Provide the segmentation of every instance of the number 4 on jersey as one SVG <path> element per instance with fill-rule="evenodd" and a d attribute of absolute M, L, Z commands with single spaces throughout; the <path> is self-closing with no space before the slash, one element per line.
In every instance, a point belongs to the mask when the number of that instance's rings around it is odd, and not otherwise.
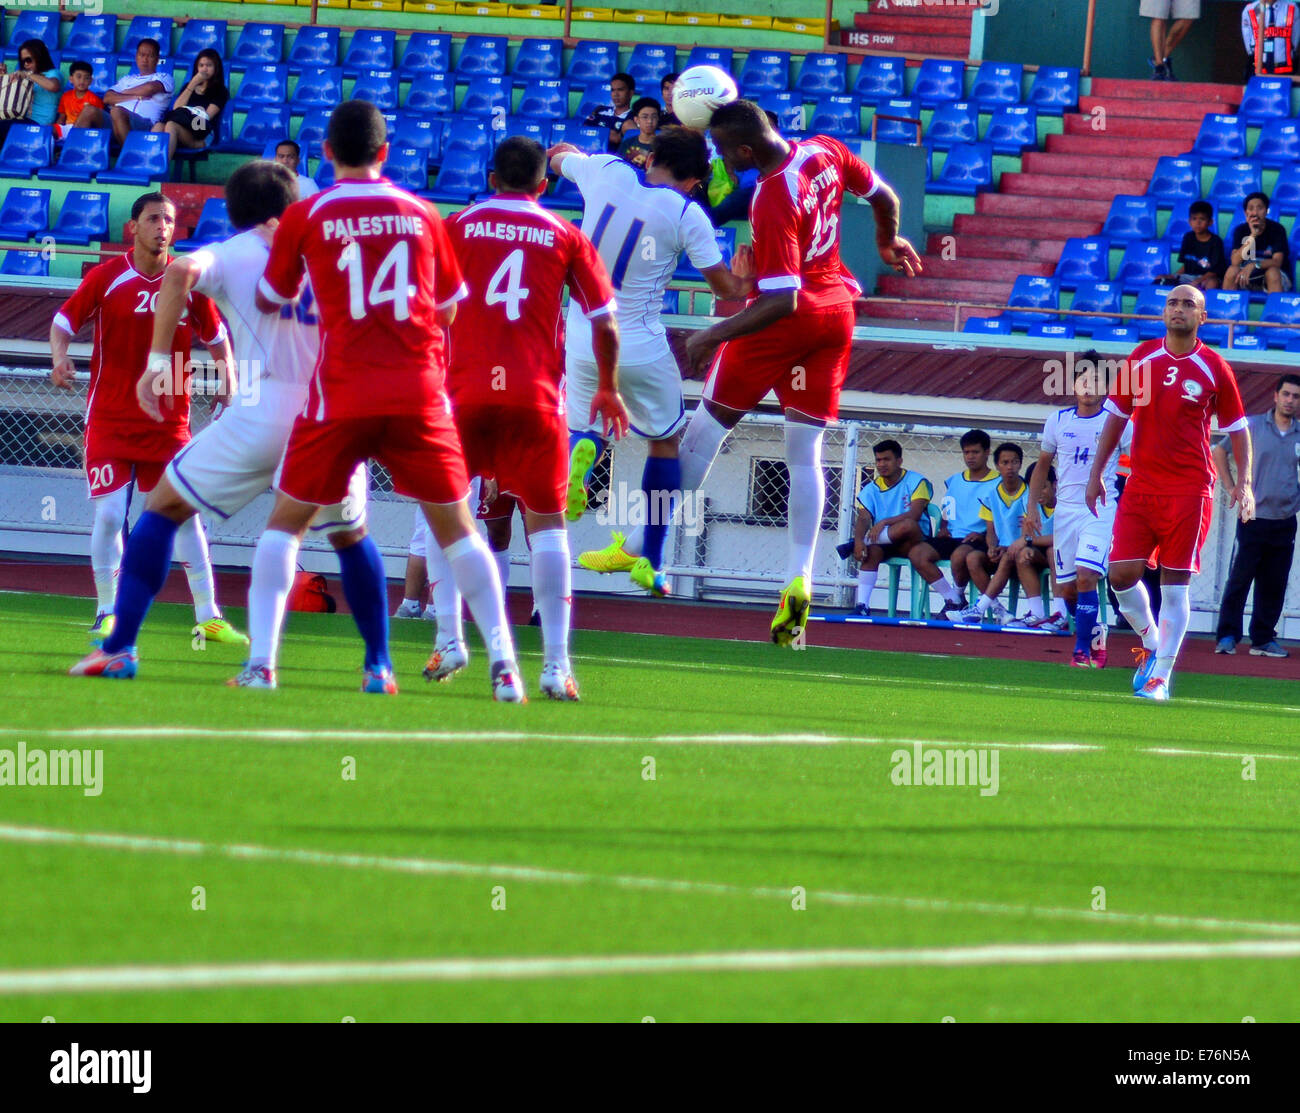
<path fill-rule="evenodd" d="M 530 290 L 522 285 L 522 273 L 524 258 L 523 249 L 516 249 L 508 255 L 489 280 L 485 300 L 487 305 L 491 306 L 504 303 L 508 320 L 517 321 L 521 316 L 521 303 L 528 297 Z"/>

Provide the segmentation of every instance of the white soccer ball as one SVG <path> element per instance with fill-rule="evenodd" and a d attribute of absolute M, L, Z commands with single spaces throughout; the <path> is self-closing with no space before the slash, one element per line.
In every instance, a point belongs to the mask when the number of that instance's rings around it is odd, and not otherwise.
<path fill-rule="evenodd" d="M 737 87 L 731 76 L 719 67 L 708 65 L 700 65 L 689 68 L 679 76 L 672 89 L 672 112 L 685 126 L 703 131 L 707 129 L 713 113 L 716 109 L 739 98 Z"/>

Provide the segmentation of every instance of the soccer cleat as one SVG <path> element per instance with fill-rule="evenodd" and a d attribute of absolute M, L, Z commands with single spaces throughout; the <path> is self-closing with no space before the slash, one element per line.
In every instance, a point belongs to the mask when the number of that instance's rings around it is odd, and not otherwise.
<path fill-rule="evenodd" d="M 527 698 L 517 665 L 513 662 L 498 662 L 493 667 L 491 683 L 494 702 L 527 703 Z"/>
<path fill-rule="evenodd" d="M 1253 645 L 1249 652 L 1253 656 L 1262 656 L 1272 658 L 1284 658 L 1289 657 L 1289 652 L 1281 647 L 1276 640 L 1271 640 L 1260 645 Z"/>
<path fill-rule="evenodd" d="M 1091 668 L 1096 667 L 1089 653 L 1081 651 L 1075 651 L 1072 657 L 1071 666 L 1077 668 Z"/>
<path fill-rule="evenodd" d="M 266 665 L 245 665 L 242 671 L 236 676 L 226 681 L 226 686 L 258 689 L 277 689 L 277 681 L 275 671 Z"/>
<path fill-rule="evenodd" d="M 646 557 L 640 557 L 630 570 L 629 575 L 633 583 L 643 588 L 656 597 L 664 597 L 671 594 L 671 590 L 663 573 L 655 570 Z"/>
<path fill-rule="evenodd" d="M 201 634 L 204 641 L 243 646 L 249 646 L 249 638 L 237 630 L 220 616 L 194 626 L 192 633 L 197 635 Z"/>
<path fill-rule="evenodd" d="M 108 612 L 101 612 L 96 615 L 95 620 L 88 633 L 90 640 L 97 645 L 108 638 L 112 633 L 115 626 L 115 616 Z"/>
<path fill-rule="evenodd" d="M 445 682 L 467 666 L 469 657 L 467 649 L 463 642 L 450 641 L 436 647 L 421 673 L 427 681 Z"/>
<path fill-rule="evenodd" d="M 437 615 L 432 602 L 424 608 L 420 616 L 425 621 L 436 624 L 437 620 Z"/>
<path fill-rule="evenodd" d="M 1007 629 L 1035 629 L 1040 624 L 1041 620 L 1029 613 L 1011 619 L 1003 624 Z"/>
<path fill-rule="evenodd" d="M 1167 680 L 1152 677 L 1135 694 L 1139 698 L 1160 702 L 1165 702 L 1170 700 L 1169 686 Z"/>
<path fill-rule="evenodd" d="M 1095 628 L 1091 644 L 1091 654 L 1095 668 L 1105 668 L 1108 662 L 1108 652 L 1107 648 L 1108 634 L 1108 626 L 1099 623 Z"/>
<path fill-rule="evenodd" d="M 1154 669 L 1156 658 L 1154 652 L 1147 650 L 1144 646 L 1132 650 L 1136 669 L 1133 679 L 1133 688 L 1135 693 L 1139 693 L 1151 678 L 1151 674 Z"/>
<path fill-rule="evenodd" d="M 978 605 L 972 604 L 962 609 L 952 621 L 967 624 L 978 624 L 982 623 L 984 612 L 980 609 Z"/>
<path fill-rule="evenodd" d="M 871 617 L 872 611 L 868 605 L 860 603 L 855 606 L 853 613 L 852 611 L 854 617 Z"/>
<path fill-rule="evenodd" d="M 391 668 L 382 668 L 374 669 L 366 667 L 364 671 L 364 677 L 361 692 L 371 694 L 398 694 L 398 689 Z"/>
<path fill-rule="evenodd" d="M 1093 667 L 1103 669 L 1107 666 L 1108 660 L 1108 651 L 1105 647 L 1092 650 Z"/>
<path fill-rule="evenodd" d="M 540 679 L 539 686 L 542 694 L 553 700 L 578 702 L 580 698 L 575 679 L 569 669 L 556 663 L 549 663 L 544 666 Z"/>
<path fill-rule="evenodd" d="M 994 621 L 998 626 L 1005 625 L 1011 618 L 1010 612 L 1001 603 L 995 605 L 993 613 Z"/>
<path fill-rule="evenodd" d="M 1068 615 L 1060 612 L 1055 612 L 1049 617 L 1035 624 L 1035 629 L 1044 629 L 1056 633 L 1070 633 L 1070 620 Z"/>
<path fill-rule="evenodd" d="M 805 577 L 799 576 L 792 579 L 783 591 L 777 611 L 771 623 L 771 636 L 774 643 L 780 646 L 789 646 L 793 641 L 796 630 L 801 630 L 806 624 L 810 608 L 810 594 Z"/>
<path fill-rule="evenodd" d="M 623 548 L 626 538 L 623 533 L 615 531 L 612 535 L 612 543 L 604 549 L 581 552 L 578 558 L 579 565 L 586 569 L 601 573 L 612 573 L 630 571 L 639 558 L 626 552 Z"/>
<path fill-rule="evenodd" d="M 404 600 L 393 614 L 393 619 L 416 619 L 421 617 L 421 609 L 418 601 L 406 601 Z"/>
<path fill-rule="evenodd" d="M 134 678 L 138 669 L 138 654 L 133 646 L 111 655 L 98 648 L 69 669 L 69 676 L 92 676 L 116 679 L 127 679 Z"/>
<path fill-rule="evenodd" d="M 962 603 L 944 600 L 941 605 L 939 616 L 939 620 L 953 622 L 961 621 L 960 616 L 964 608 Z"/>
<path fill-rule="evenodd" d="M 588 492 L 586 484 L 586 476 L 596 462 L 596 446 L 591 440 L 584 437 L 576 443 L 571 451 L 565 515 L 567 521 L 574 522 L 580 520 L 588 506 Z"/>
<path fill-rule="evenodd" d="M 1226 636 L 1217 640 L 1215 648 L 1215 654 L 1235 654 L 1238 642 L 1236 638 L 1230 636 Z"/>

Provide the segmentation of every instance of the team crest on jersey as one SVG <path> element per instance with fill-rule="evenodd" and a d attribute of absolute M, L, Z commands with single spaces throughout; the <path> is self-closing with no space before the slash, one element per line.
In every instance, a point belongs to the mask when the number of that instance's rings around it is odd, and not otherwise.
<path fill-rule="evenodd" d="M 1183 381 L 1183 395 L 1186 400 L 1194 402 L 1199 401 L 1204 389 L 1200 383 L 1193 379 L 1188 379 Z"/>

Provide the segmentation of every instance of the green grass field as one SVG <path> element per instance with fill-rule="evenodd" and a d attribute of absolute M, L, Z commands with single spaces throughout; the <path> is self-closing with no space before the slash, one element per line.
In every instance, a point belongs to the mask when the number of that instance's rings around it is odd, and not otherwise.
<path fill-rule="evenodd" d="M 5 678 L 2 749 L 103 749 L 103 788 L 0 786 L 0 1020 L 84 1020 L 717 1020 L 1300 1020 L 1300 823 L 1300 696 L 1285 682 L 1182 675 L 1167 706 L 1133 700 L 1127 670 L 1080 672 L 1057 665 L 820 649 L 783 653 L 768 645 L 585 632 L 575 638 L 582 704 L 491 704 L 482 654 L 449 686 L 419 679 L 431 629 L 420 621 L 393 624 L 399 697 L 359 694 L 360 644 L 347 617 L 293 615 L 278 692 L 226 690 L 241 653 L 225 646 L 191 649 L 187 608 L 156 606 L 141 641 L 142 675 L 130 682 L 71 679 L 63 673 L 85 650 L 86 601 L 0 594 L 0 674 Z M 893 753 L 915 740 L 998 748 L 998 793 L 967 785 L 895 785 Z M 533 685 L 540 665 L 536 630 L 519 630 L 524 672 Z"/>

